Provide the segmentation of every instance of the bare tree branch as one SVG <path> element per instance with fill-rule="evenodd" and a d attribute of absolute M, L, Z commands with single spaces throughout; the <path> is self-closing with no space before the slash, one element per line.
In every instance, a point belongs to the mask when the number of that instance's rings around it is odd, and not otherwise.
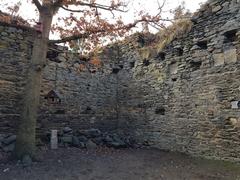
<path fill-rule="evenodd" d="M 75 10 L 67 8 L 63 6 L 60 6 L 61 8 L 67 11 L 81 13 L 85 11 L 83 10 Z"/>
<path fill-rule="evenodd" d="M 122 12 L 128 12 L 121 9 L 118 8 L 105 5 L 98 4 L 96 3 L 92 3 L 94 4 L 88 3 L 80 2 L 79 5 L 84 6 L 88 6 L 88 7 L 101 9 L 109 11 L 109 10 L 112 11 L 112 10 Z"/>
<path fill-rule="evenodd" d="M 113 6 L 114 7 L 110 6 L 104 5 L 96 3 L 92 3 L 78 2 L 78 3 L 74 5 L 76 6 L 87 6 L 91 8 L 96 8 L 109 11 L 115 11 L 124 12 L 128 12 L 124 10 Z M 66 7 L 63 6 L 63 0 L 57 0 L 54 4 L 53 2 L 53 7 L 56 8 L 60 7 L 64 9 L 65 10 L 73 12 L 82 12 L 82 10 L 76 10 L 70 9 Z M 122 7 L 125 7 L 125 5 L 122 5 Z M 66 5 L 70 5 L 72 4 L 68 4 Z"/>
<path fill-rule="evenodd" d="M 76 35 L 68 36 L 70 37 L 65 37 L 61 39 L 57 40 L 49 40 L 50 45 L 51 44 L 58 43 L 70 42 L 69 41 L 80 39 L 84 39 L 88 38 L 91 34 L 102 32 L 104 32 L 104 30 L 100 30 L 98 31 L 92 32 L 90 33 L 88 32 Z"/>
<path fill-rule="evenodd" d="M 157 0 L 159 13 L 155 16 L 157 16 L 161 15 L 163 11 L 163 9 L 166 3 L 166 0 L 163 0 L 162 4 L 160 4 L 158 0 Z"/>
<path fill-rule="evenodd" d="M 163 0 L 163 3 L 160 5 L 159 1 L 157 1 L 159 7 L 158 10 L 162 11 L 162 10 L 166 3 L 166 0 Z"/>
<path fill-rule="evenodd" d="M 39 11 L 41 11 L 42 7 L 42 6 L 38 0 L 32 0 L 32 1 L 36 6 Z"/>

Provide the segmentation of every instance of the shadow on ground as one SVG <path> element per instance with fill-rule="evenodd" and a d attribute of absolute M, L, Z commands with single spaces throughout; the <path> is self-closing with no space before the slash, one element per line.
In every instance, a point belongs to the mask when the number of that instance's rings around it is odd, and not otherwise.
<path fill-rule="evenodd" d="M 75 148 L 52 150 L 42 150 L 38 153 L 41 160 L 33 163 L 32 167 L 24 168 L 21 165 L 14 161 L 9 161 L 6 156 L 0 157 L 0 180 L 240 180 L 240 166 L 229 163 L 217 161 L 212 161 L 193 158 L 177 153 L 164 152 L 153 149 L 130 149 L 114 150 L 105 148 L 97 149 L 93 151 L 82 150 Z"/>

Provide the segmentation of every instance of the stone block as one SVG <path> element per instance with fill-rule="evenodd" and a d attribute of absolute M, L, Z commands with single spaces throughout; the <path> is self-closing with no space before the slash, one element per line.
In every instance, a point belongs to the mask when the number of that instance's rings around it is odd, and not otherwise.
<path fill-rule="evenodd" d="M 80 141 L 79 141 L 78 137 L 74 136 L 72 138 L 72 145 L 75 147 L 79 147 L 80 145 Z"/>
<path fill-rule="evenodd" d="M 176 63 L 171 64 L 169 66 L 170 74 L 177 74 L 178 70 L 178 64 Z"/>
<path fill-rule="evenodd" d="M 230 118 L 229 120 L 231 123 L 231 124 L 235 126 L 238 122 L 238 119 L 234 118 Z"/>
<path fill-rule="evenodd" d="M 93 150 L 97 148 L 97 146 L 93 141 L 89 140 L 86 144 L 86 148 L 89 150 Z"/>
<path fill-rule="evenodd" d="M 87 137 L 91 137 L 92 138 L 97 137 L 101 135 L 101 131 L 97 129 L 91 128 L 92 129 L 84 130 L 80 130 L 77 132 L 81 135 L 83 135 Z"/>
<path fill-rule="evenodd" d="M 64 127 L 63 130 L 64 135 L 65 134 L 72 133 L 73 130 L 69 127 Z"/>
<path fill-rule="evenodd" d="M 15 148 L 15 143 L 11 143 L 13 144 L 10 144 L 6 146 L 5 146 L 2 148 L 4 152 L 13 152 Z"/>
<path fill-rule="evenodd" d="M 219 53 L 217 54 L 213 54 L 214 64 L 214 66 L 219 66 L 224 65 L 224 54 L 223 53 Z"/>
<path fill-rule="evenodd" d="M 89 139 L 84 136 L 79 136 L 78 138 L 80 142 L 86 143 L 88 140 Z"/>
<path fill-rule="evenodd" d="M 72 136 L 63 136 L 61 139 L 61 140 L 63 143 L 67 143 L 72 144 Z"/>
<path fill-rule="evenodd" d="M 57 149 L 58 147 L 58 141 L 57 130 L 52 130 L 51 133 L 51 149 Z"/>
<path fill-rule="evenodd" d="M 221 10 L 222 8 L 220 5 L 218 6 L 216 6 L 212 8 L 212 12 L 215 13 Z"/>
<path fill-rule="evenodd" d="M 27 167 L 31 166 L 32 162 L 32 158 L 28 155 L 24 155 L 22 159 L 22 163 L 23 167 Z"/>
<path fill-rule="evenodd" d="M 235 63 L 237 60 L 237 51 L 234 47 L 234 49 L 231 49 L 224 51 L 224 60 L 226 64 L 233 63 Z"/>
<path fill-rule="evenodd" d="M 6 138 L 2 141 L 5 145 L 7 145 L 11 144 L 16 141 L 16 135 L 12 135 Z"/>

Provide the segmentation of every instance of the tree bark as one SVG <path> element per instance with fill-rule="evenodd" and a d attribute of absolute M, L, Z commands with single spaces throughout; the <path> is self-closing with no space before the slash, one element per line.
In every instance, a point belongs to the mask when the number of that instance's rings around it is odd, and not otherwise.
<path fill-rule="evenodd" d="M 53 13 L 46 8 L 40 13 L 40 22 L 42 23 L 43 29 L 42 33 L 38 33 L 35 38 L 33 46 L 32 55 L 30 65 L 28 70 L 27 83 L 26 82 L 24 97 L 23 102 L 22 113 L 17 134 L 15 153 L 16 158 L 22 159 L 24 155 L 28 155 L 33 158 L 35 157 L 36 143 L 36 131 L 37 115 L 39 104 L 40 93 L 41 85 L 42 74 L 42 70 L 46 62 L 46 56 L 48 48 L 48 39 L 51 26 L 52 22 Z"/>

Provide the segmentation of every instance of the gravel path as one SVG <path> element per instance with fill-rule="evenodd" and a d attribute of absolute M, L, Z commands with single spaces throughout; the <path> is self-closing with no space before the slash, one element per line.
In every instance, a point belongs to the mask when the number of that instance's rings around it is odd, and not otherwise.
<path fill-rule="evenodd" d="M 228 163 L 216 161 L 211 161 L 192 158 L 182 154 L 166 152 L 152 149 L 124 149 L 120 150 L 104 149 L 103 148 L 92 151 L 82 150 L 75 148 L 67 148 L 54 151 L 50 150 L 42 150 L 38 153 L 41 161 L 34 162 L 32 167 L 23 168 L 21 165 L 14 161 L 9 161 L 4 154 L 0 156 L 0 180 L 240 180 L 240 166 Z"/>

